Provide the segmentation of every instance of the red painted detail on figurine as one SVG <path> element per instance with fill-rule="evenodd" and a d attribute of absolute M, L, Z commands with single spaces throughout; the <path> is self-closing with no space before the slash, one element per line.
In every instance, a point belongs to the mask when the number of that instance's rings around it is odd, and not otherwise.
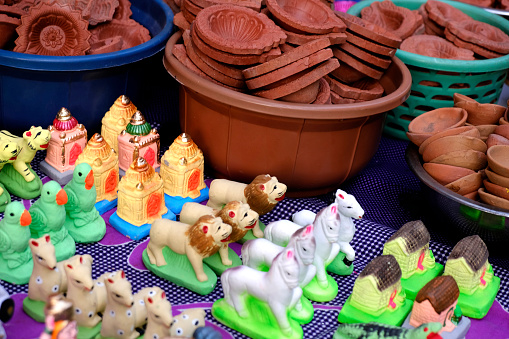
<path fill-rule="evenodd" d="M 57 193 L 56 197 L 56 201 L 59 206 L 64 205 L 68 202 L 68 197 L 66 192 L 64 192 L 66 191 L 62 189 Z"/>
<path fill-rule="evenodd" d="M 229 211 L 229 216 L 230 218 L 234 218 L 235 216 L 235 212 L 231 211 Z"/>
<path fill-rule="evenodd" d="M 485 285 L 487 284 L 484 278 L 486 271 L 486 267 L 484 267 L 483 271 L 480 278 L 480 281 L 483 286 L 487 286 Z"/>
<path fill-rule="evenodd" d="M 26 131 L 26 136 L 29 137 L 31 136 L 31 132 L 29 130 L 27 133 Z"/>
<path fill-rule="evenodd" d="M 426 251 L 424 249 L 420 255 L 419 260 L 418 258 L 417 268 L 422 271 L 424 271 L 424 267 L 423 267 L 422 263 L 424 260 Z"/>
<path fill-rule="evenodd" d="M 78 158 L 78 157 L 82 152 L 82 148 L 78 143 L 74 143 L 74 144 L 71 149 L 69 155 L 69 165 L 73 166 Z"/>
<path fill-rule="evenodd" d="M 150 217 L 158 216 L 159 212 L 160 212 L 162 199 L 160 194 L 158 193 L 153 193 L 149 198 L 147 202 L 147 215 L 150 219 Z"/>
<path fill-rule="evenodd" d="M 394 309 L 398 306 L 394 303 L 394 298 L 395 298 L 397 294 L 397 290 L 396 289 L 392 292 L 389 302 L 389 307 L 390 307 Z"/>
<path fill-rule="evenodd" d="M 105 193 L 109 193 L 113 192 L 117 189 L 118 183 L 118 174 L 116 170 L 111 170 L 105 182 Z"/>
<path fill-rule="evenodd" d="M 152 166 L 154 166 L 156 158 L 156 156 L 154 151 L 152 148 L 148 148 L 146 152 L 145 152 L 143 156 L 148 163 Z"/>
<path fill-rule="evenodd" d="M 202 230 L 204 234 L 205 232 L 205 235 L 208 231 L 208 226 L 203 226 Z"/>
<path fill-rule="evenodd" d="M 200 171 L 196 169 L 189 175 L 188 182 L 187 187 L 188 185 L 188 191 L 193 191 L 197 189 L 199 185 L 200 181 Z"/>
<path fill-rule="evenodd" d="M 281 201 L 285 198 L 285 194 L 282 194 L 284 195 L 280 197 L 275 199 L 277 201 Z"/>
<path fill-rule="evenodd" d="M 228 237 L 220 241 L 222 242 L 226 242 L 230 241 L 230 234 Z"/>
<path fill-rule="evenodd" d="M 340 194 L 337 196 L 341 199 L 344 199 L 344 196 L 341 194 Z"/>
<path fill-rule="evenodd" d="M 33 246 L 34 246 L 38 247 L 39 245 L 37 242 L 32 240 L 31 242 Z"/>
<path fill-rule="evenodd" d="M 43 149 L 44 149 L 48 148 L 49 144 L 49 143 L 39 146 Z"/>
<path fill-rule="evenodd" d="M 30 213 L 26 210 L 24 210 L 20 218 L 20 225 L 23 226 L 27 226 L 31 224 L 32 219 Z"/>
<path fill-rule="evenodd" d="M 76 127 L 78 123 L 77 119 L 75 117 L 71 117 L 69 120 L 61 121 L 57 119 L 59 118 L 55 118 L 53 122 L 53 126 L 56 127 L 54 128 L 60 131 L 67 131 L 72 129 Z"/>
<path fill-rule="evenodd" d="M 83 257 L 80 257 L 80 263 L 83 264 Z"/>
<path fill-rule="evenodd" d="M 125 277 L 125 273 L 122 269 L 121 271 L 121 278 L 124 279 L 125 279 L 126 275 Z"/>
<path fill-rule="evenodd" d="M 88 174 L 85 180 L 85 187 L 88 191 L 89 190 L 93 187 L 94 183 L 94 179 L 93 170 L 91 170 Z"/>
<path fill-rule="evenodd" d="M 147 297 L 147 300 L 151 305 L 153 302 L 152 298 L 149 297 L 148 299 Z"/>
<path fill-rule="evenodd" d="M 49 235 L 46 235 L 45 238 L 46 242 L 48 242 L 49 243 L 51 239 Z"/>

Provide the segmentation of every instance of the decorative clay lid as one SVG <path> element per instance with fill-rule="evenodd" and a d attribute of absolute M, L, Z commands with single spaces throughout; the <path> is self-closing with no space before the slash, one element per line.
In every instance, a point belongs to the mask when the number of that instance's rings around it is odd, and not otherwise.
<path fill-rule="evenodd" d="M 77 119 L 72 116 L 70 111 L 66 108 L 62 107 L 57 114 L 56 118 L 54 119 L 53 124 L 54 128 L 59 131 L 68 131 L 74 129 L 78 124 L 78 123 Z"/>
<path fill-rule="evenodd" d="M 146 122 L 145 118 L 141 112 L 140 111 L 136 111 L 132 116 L 130 122 L 127 124 L 126 129 L 127 133 L 131 134 L 132 135 L 137 135 L 144 136 L 149 134 L 152 128 L 151 127 L 150 123 Z"/>
<path fill-rule="evenodd" d="M 88 142 L 83 152 L 87 158 L 100 158 L 101 160 L 105 160 L 112 154 L 113 150 L 102 136 L 101 134 L 95 133 Z"/>
<path fill-rule="evenodd" d="M 133 185 L 137 185 L 139 183 L 143 184 L 151 180 L 156 173 L 153 167 L 142 157 L 138 157 L 138 158 L 134 160 L 131 164 L 124 177 L 127 181 Z"/>

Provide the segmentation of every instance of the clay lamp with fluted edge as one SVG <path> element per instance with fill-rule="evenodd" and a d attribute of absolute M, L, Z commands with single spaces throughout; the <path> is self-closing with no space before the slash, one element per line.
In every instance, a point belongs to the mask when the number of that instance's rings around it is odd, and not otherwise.
<path fill-rule="evenodd" d="M 400 49 L 408 52 L 431 57 L 444 59 L 467 60 L 475 60 L 474 52 L 470 50 L 458 47 L 447 40 L 438 36 L 428 35 L 415 35 L 409 37 L 404 40 L 400 47 Z"/>
<path fill-rule="evenodd" d="M 134 20 L 120 21 L 115 20 L 108 23 L 102 24 L 90 29 L 92 36 L 89 43 L 93 44 L 105 39 L 119 37 L 121 37 L 123 41 L 122 50 L 136 46 L 149 41 L 151 37 L 149 30 Z"/>

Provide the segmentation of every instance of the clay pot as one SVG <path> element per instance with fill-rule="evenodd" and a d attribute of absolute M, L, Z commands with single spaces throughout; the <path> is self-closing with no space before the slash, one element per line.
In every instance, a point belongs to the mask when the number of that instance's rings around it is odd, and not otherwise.
<path fill-rule="evenodd" d="M 489 148 L 495 145 L 509 145 L 509 139 L 500 135 L 493 133 L 489 135 L 486 141 L 486 144 L 488 148 Z M 509 126 L 509 125 L 505 125 L 505 126 Z"/>
<path fill-rule="evenodd" d="M 509 178 L 501 175 L 494 172 L 488 168 L 484 171 L 490 182 L 505 187 L 509 187 Z"/>
<path fill-rule="evenodd" d="M 509 209 L 509 200 L 504 199 L 490 193 L 486 192 L 484 188 L 480 188 L 478 191 L 479 196 L 481 200 L 482 201 L 490 205 L 506 209 Z"/>
<path fill-rule="evenodd" d="M 486 154 L 485 153 L 472 150 L 460 150 L 458 151 L 454 151 L 443 154 L 431 160 L 430 163 L 434 163 L 443 164 L 461 167 L 470 169 L 476 171 L 486 168 L 487 162 Z"/>
<path fill-rule="evenodd" d="M 486 191 L 501 198 L 508 200 L 509 198 L 509 188 L 498 185 L 489 181 L 485 179 L 483 182 Z"/>
<path fill-rule="evenodd" d="M 483 104 L 479 103 L 475 100 L 467 96 L 457 93 L 453 94 L 454 107 L 458 107 L 462 108 L 466 110 L 468 114 L 467 123 L 474 125 L 482 125 L 497 124 L 501 117 L 503 117 L 507 109 L 506 107 L 494 104 Z"/>
<path fill-rule="evenodd" d="M 496 145 L 489 148 L 487 152 L 487 157 L 489 166 L 491 170 L 502 176 L 509 177 L 509 146 L 503 145 Z"/>
<path fill-rule="evenodd" d="M 478 129 L 473 126 L 463 126 L 459 127 L 453 128 L 439 132 L 433 135 L 427 139 L 420 145 L 419 149 L 419 153 L 422 155 L 429 144 L 434 141 L 440 138 L 448 136 L 457 135 L 461 135 L 473 137 L 480 139 L 480 133 Z"/>
<path fill-rule="evenodd" d="M 482 176 L 480 172 L 476 172 L 469 175 L 465 176 L 444 186 L 447 188 L 458 194 L 463 195 L 463 196 L 472 192 L 476 192 L 481 187 L 482 183 Z"/>
<path fill-rule="evenodd" d="M 436 158 L 449 152 L 462 151 L 472 150 L 480 152 L 484 154 L 486 152 L 487 148 L 486 144 L 478 138 L 462 135 L 453 135 L 449 136 L 445 136 L 441 138 L 437 139 L 429 144 L 425 149 L 422 156 L 424 162 L 429 162 Z"/>
<path fill-rule="evenodd" d="M 423 167 L 427 173 L 442 185 L 446 185 L 455 181 L 461 178 L 475 173 L 473 170 L 466 168 L 449 165 L 445 164 L 431 163 L 424 163 Z"/>

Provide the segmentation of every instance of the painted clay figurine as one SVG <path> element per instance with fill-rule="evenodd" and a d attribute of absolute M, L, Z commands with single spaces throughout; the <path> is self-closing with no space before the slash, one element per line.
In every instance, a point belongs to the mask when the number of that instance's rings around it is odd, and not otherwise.
<path fill-rule="evenodd" d="M 126 127 L 132 116 L 137 110 L 137 108 L 126 95 L 120 95 L 105 115 L 102 120 L 101 134 L 105 140 L 114 150 L 118 155 L 118 137 L 120 134 Z"/>
<path fill-rule="evenodd" d="M 423 222 L 419 220 L 406 223 L 395 233 L 388 239 L 384 245 L 383 252 L 384 255 L 390 254 L 394 256 L 398 262 L 402 272 L 402 276 L 401 283 L 406 293 L 406 297 L 413 300 L 421 288 L 428 282 L 435 277 L 441 274 L 443 270 L 443 265 L 436 263 L 432 252 L 429 248 L 430 235 Z"/>
<path fill-rule="evenodd" d="M 17 143 L 21 150 L 16 159 L 12 164 L 6 164 L 0 172 L 0 183 L 12 194 L 24 199 L 33 199 L 40 195 L 42 186 L 42 182 L 37 175 L 31 168 L 30 164 L 38 150 L 43 150 L 47 148 L 50 140 L 50 132 L 46 129 L 32 126 L 29 131 L 24 132 L 22 137 L 18 137 L 4 130 L 0 131 L 0 141 L 11 141 Z"/>
<path fill-rule="evenodd" d="M 195 224 L 189 225 L 164 219 L 157 219 L 152 225 L 150 231 L 150 239 L 146 249 L 143 253 L 143 262 L 149 269 L 157 275 L 201 294 L 207 294 L 212 291 L 216 283 L 217 277 L 208 266 L 203 264 L 203 259 L 219 251 L 223 265 L 229 266 L 233 263 L 228 257 L 228 248 L 225 249 L 222 245 L 229 240 L 232 230 L 231 226 L 223 223 L 220 218 L 207 215 L 201 217 Z M 184 255 L 189 260 L 185 261 Z"/>
<path fill-rule="evenodd" d="M 41 334 L 40 339 L 76 339 L 78 332 L 75 319 L 73 321 L 73 304 L 61 294 L 54 294 L 49 296 L 44 310 L 45 316 L 45 331 Z"/>
<path fill-rule="evenodd" d="M 38 239 L 29 239 L 29 246 L 32 253 L 33 269 L 28 286 L 28 295 L 23 302 L 23 309 L 27 314 L 37 321 L 44 322 L 44 305 L 50 296 L 55 293 L 63 293 L 67 291 L 67 281 L 64 268 L 63 269 L 64 262 L 57 262 L 55 254 L 55 248 L 51 241 L 52 239 L 48 234 Z"/>
<path fill-rule="evenodd" d="M 10 320 L 14 314 L 14 310 L 15 306 L 13 299 L 9 295 L 7 291 L 0 285 L 0 338 L 6 338 L 6 334 L 4 329 L 2 325 Z"/>
<path fill-rule="evenodd" d="M 183 208 L 180 215 L 180 221 L 187 224 L 192 225 L 203 215 L 213 215 L 222 219 L 223 223 L 230 225 L 232 229 L 229 241 L 221 245 L 226 248 L 231 243 L 241 240 L 249 230 L 253 230 L 257 228 L 263 237 L 263 232 L 259 230 L 258 221 L 258 213 L 250 209 L 249 205 L 238 201 L 233 201 L 226 204 L 221 210 L 217 211 L 207 206 L 197 203 L 189 202 L 184 204 Z M 223 266 L 217 253 L 208 258 L 203 261 L 212 268 L 216 274 L 221 274 L 225 269 L 236 266 L 241 265 L 241 261 L 233 250 L 228 249 L 228 256 L 232 262 L 232 266 Z"/>
<path fill-rule="evenodd" d="M 313 226 L 309 225 L 295 231 L 288 242 L 286 248 L 293 249 L 297 261 L 299 265 L 299 285 L 302 289 L 313 279 L 316 273 L 316 268 L 313 264 L 315 256 L 316 246 L 316 242 L 313 233 Z M 285 250 L 285 248 L 275 244 L 266 239 L 255 239 L 246 241 L 241 249 L 243 264 L 247 266 L 258 270 L 267 271 L 277 255 Z M 312 320 L 314 312 L 313 307 L 307 298 L 302 297 L 296 305 L 294 310 L 291 314 L 292 318 L 302 323 L 307 323 Z"/>
<path fill-rule="evenodd" d="M 201 327 L 205 327 L 205 317 L 206 313 L 203 309 L 199 308 L 185 310 L 179 314 L 174 317 L 170 331 L 170 335 L 173 337 L 178 337 L 191 338 L 195 337 L 196 330 Z"/>
<path fill-rule="evenodd" d="M 146 338 L 162 338 L 168 335 L 173 321 L 172 311 L 170 302 L 166 298 L 165 292 L 162 289 L 158 288 L 155 294 L 151 296 L 145 296 L 144 301 L 148 315 L 147 326 L 144 334 Z"/>
<path fill-rule="evenodd" d="M 97 196 L 95 206 L 99 213 L 102 214 L 114 208 L 117 204 L 117 194 L 119 179 L 119 172 L 118 157 L 116 153 L 99 133 L 95 133 L 90 139 L 82 152 L 77 159 L 76 164 L 87 163 L 92 167 Z"/>
<path fill-rule="evenodd" d="M 16 142 L 6 140 L 2 140 L 0 136 L 0 172 L 5 164 L 14 162 L 17 158 L 18 154 L 21 152 L 21 148 L 17 144 Z M 0 212 L 4 212 L 7 204 L 11 202 L 11 198 L 9 193 L 0 182 Z"/>
<path fill-rule="evenodd" d="M 492 266 L 488 261 L 489 254 L 486 245 L 478 235 L 474 235 L 462 239 L 455 246 L 451 252 L 445 265 L 443 274 L 452 276 L 458 285 L 460 293 L 458 300 L 458 304 L 465 316 L 478 319 L 483 318 L 488 312 L 496 296 L 500 286 L 500 278 L 494 275 Z"/>
<path fill-rule="evenodd" d="M 303 290 L 306 297 L 311 300 L 323 302 L 331 300 L 335 298 L 338 292 L 338 286 L 336 281 L 326 273 L 326 266 L 337 254 L 338 246 L 333 246 L 338 240 L 338 236 L 340 229 L 340 222 L 337 205 L 334 203 L 322 209 L 317 215 L 313 223 L 314 230 L 313 231 L 316 243 L 316 249 L 313 263 L 316 268 L 316 276 Z M 277 245 L 283 246 L 287 245 L 293 233 L 302 227 L 288 220 L 281 220 L 268 224 L 264 232 L 264 237 Z"/>
<path fill-rule="evenodd" d="M 109 219 L 110 224 L 118 231 L 131 239 L 136 240 L 140 239 L 148 235 L 150 231 L 150 224 L 155 220 L 161 218 L 166 218 L 176 220 L 176 216 L 170 211 L 168 211 L 164 203 L 163 183 L 159 174 L 154 169 L 143 157 L 139 157 L 132 162 L 130 167 L 118 185 L 118 205 L 117 210 L 113 213 Z"/>
<path fill-rule="evenodd" d="M 246 266 L 240 266 L 226 270 L 221 277 L 221 281 L 225 299 L 220 299 L 213 304 L 212 315 L 220 322 L 252 338 L 302 338 L 303 332 L 299 324 L 294 320 L 288 317 L 288 311 L 294 308 L 302 295 L 302 290 L 299 286 L 299 267 L 293 249 L 286 249 L 276 257 L 268 272 L 261 272 Z"/>
<path fill-rule="evenodd" d="M 205 184 L 204 179 L 204 158 L 202 152 L 188 134 L 183 133 L 177 137 L 164 154 L 161 160 L 161 165 L 160 172 L 164 183 L 165 199 L 166 205 L 173 213 L 178 214 L 181 210 L 184 203 L 189 202 L 194 202 L 198 203 L 206 200 L 209 196 L 208 194 L 209 190 Z"/>
<path fill-rule="evenodd" d="M 120 134 L 118 137 L 118 153 L 120 172 L 121 177 L 129 169 L 132 162 L 139 157 L 143 157 L 155 170 L 159 170 L 160 162 L 159 158 L 160 150 L 160 137 L 156 129 L 152 129 L 151 125 L 146 121 L 144 115 L 139 111 L 135 111 L 125 129 Z"/>
<path fill-rule="evenodd" d="M 355 258 L 355 252 L 350 244 L 355 233 L 355 225 L 352 219 L 360 219 L 364 216 L 364 211 L 353 195 L 349 194 L 339 188 L 335 193 L 335 202 L 338 207 L 338 212 L 340 216 L 340 231 L 337 243 L 338 249 L 334 249 L 334 253 L 340 252 L 327 267 L 327 271 L 341 275 L 348 275 L 352 273 L 354 268 L 352 264 Z M 299 225 L 304 226 L 313 222 L 316 215 L 311 211 L 303 210 L 292 215 L 292 220 Z"/>
<path fill-rule="evenodd" d="M 75 167 L 71 181 L 63 188 L 67 194 L 68 201 L 65 205 L 66 215 L 65 227 L 76 242 L 81 243 L 87 243 L 96 242 L 102 239 L 106 232 L 106 225 L 104 220 L 100 215 L 95 206 L 97 196 L 94 181 L 94 174 L 90 165 L 86 163 L 81 163 Z"/>
<path fill-rule="evenodd" d="M 347 324 L 349 323 L 340 324 L 333 337 L 333 339 L 367 339 L 371 338 L 384 339 L 425 339 L 437 337 L 436 335 L 442 326 L 440 323 L 431 323 L 422 325 L 415 329 L 408 329 L 390 325 L 373 322 L 368 323 L 359 323 Z"/>
<path fill-rule="evenodd" d="M 75 242 L 64 226 L 66 219 L 66 214 L 65 205 L 68 201 L 67 194 L 56 181 L 49 181 L 43 185 L 41 197 L 30 207 L 29 211 L 33 220 L 30 226 L 31 234 L 33 238 L 39 238 L 46 234 L 50 234 L 52 242 L 55 247 L 57 261 L 61 261 L 67 259 L 75 254 Z"/>
<path fill-rule="evenodd" d="M 442 324 L 443 326 L 439 333 L 444 338 L 456 338 L 460 339 L 464 338 L 470 326 L 470 320 L 466 317 L 461 317 L 458 322 L 456 315 L 462 313 L 457 306 L 457 302 L 459 295 L 459 289 L 454 279 L 450 276 L 438 276 L 430 281 L 418 292 L 413 305 L 412 311 L 405 321 L 402 327 L 409 328 L 416 328 L 424 324 L 431 322 L 437 322 Z"/>
<path fill-rule="evenodd" d="M 47 150 L 46 158 L 39 164 L 41 171 L 57 182 L 61 185 L 65 185 L 71 180 L 78 156 L 81 154 L 87 142 L 87 131 L 83 125 L 78 123 L 77 119 L 73 117 L 70 111 L 66 108 L 62 107 L 57 114 L 56 118 L 53 120 L 53 124 L 47 128 L 51 133 L 51 138 Z"/>
<path fill-rule="evenodd" d="M 401 270 L 395 258 L 391 255 L 382 255 L 373 259 L 364 269 L 359 275 L 354 284 L 352 292 L 343 306 L 339 314 L 338 320 L 342 323 L 346 323 L 369 322 L 374 321 L 385 324 L 400 326 L 404 321 L 411 310 L 412 306 L 412 301 L 405 298 L 405 292 L 401 285 Z"/>
<path fill-rule="evenodd" d="M 31 222 L 31 218 L 30 213 L 26 210 L 21 202 L 14 201 L 7 205 L 3 218 L 0 222 L 0 279 L 11 283 L 20 284 L 26 284 L 29 280 L 33 269 L 32 257 L 28 243 L 30 236 L 30 231 L 29 226 Z"/>

